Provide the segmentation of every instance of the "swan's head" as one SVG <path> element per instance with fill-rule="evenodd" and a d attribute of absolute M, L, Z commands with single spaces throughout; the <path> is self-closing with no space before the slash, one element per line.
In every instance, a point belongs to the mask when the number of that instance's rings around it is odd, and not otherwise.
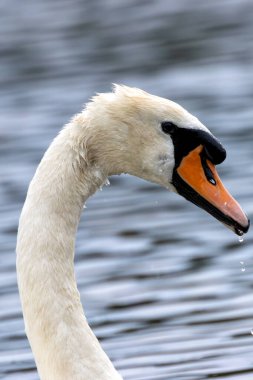
<path fill-rule="evenodd" d="M 94 102 L 89 105 L 95 115 L 96 121 L 99 117 L 99 124 L 103 126 L 100 133 L 101 142 L 103 146 L 102 150 L 107 149 L 107 155 L 111 155 L 110 161 L 113 167 L 110 174 L 123 171 L 159 184 L 181 195 L 196 205 L 202 208 L 233 230 L 236 234 L 241 235 L 249 229 L 249 220 L 235 199 L 231 196 L 222 183 L 216 170 L 216 166 L 224 161 L 226 157 L 226 152 L 223 146 L 201 122 L 179 105 L 169 100 L 151 95 L 139 89 L 116 85 L 112 94 L 101 94 L 95 97 Z M 107 147 L 106 139 L 102 137 L 104 133 L 108 134 L 110 130 L 111 145 Z"/>

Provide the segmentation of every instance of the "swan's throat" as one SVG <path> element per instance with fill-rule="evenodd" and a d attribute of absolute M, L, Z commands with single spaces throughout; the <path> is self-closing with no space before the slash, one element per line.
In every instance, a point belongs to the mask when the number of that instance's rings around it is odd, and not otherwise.
<path fill-rule="evenodd" d="M 76 153 L 75 146 L 75 132 L 70 124 L 55 140 L 46 153 L 30 185 L 26 201 L 20 219 L 17 247 L 17 266 L 19 287 L 27 334 L 33 351 L 40 376 L 42 380 L 117 380 L 121 379 L 90 329 L 84 315 L 75 279 L 73 262 L 76 231 L 84 202 L 105 180 L 105 176 L 99 168 L 83 165 L 81 170 L 80 160 L 85 159 Z"/>

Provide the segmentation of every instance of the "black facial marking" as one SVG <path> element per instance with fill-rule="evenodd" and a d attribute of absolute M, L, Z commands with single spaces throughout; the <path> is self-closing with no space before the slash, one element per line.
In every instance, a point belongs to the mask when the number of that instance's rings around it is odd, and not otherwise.
<path fill-rule="evenodd" d="M 225 160 L 226 156 L 226 152 L 224 148 L 218 140 L 214 136 L 207 132 L 202 130 L 197 129 L 179 128 L 175 124 L 168 122 L 164 122 L 160 125 L 165 133 L 169 133 L 172 139 L 174 145 L 175 165 L 175 169 L 179 166 L 183 158 L 188 155 L 188 153 L 195 149 L 198 145 L 203 145 L 204 148 L 203 151 L 208 159 L 215 165 L 219 164 Z M 166 132 L 164 130 L 165 129 L 169 132 Z M 171 130 L 171 132 L 168 131 Z"/>

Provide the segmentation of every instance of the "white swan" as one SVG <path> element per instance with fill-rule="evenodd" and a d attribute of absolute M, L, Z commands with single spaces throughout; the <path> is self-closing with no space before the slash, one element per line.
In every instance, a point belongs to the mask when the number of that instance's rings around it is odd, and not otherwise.
<path fill-rule="evenodd" d="M 148 94 L 142 90 L 121 86 L 115 86 L 114 92 L 95 96 L 82 112 L 74 117 L 57 136 L 45 154 L 30 185 L 20 219 L 17 246 L 17 273 L 26 331 L 36 362 L 41 380 L 118 380 L 123 378 L 115 369 L 91 330 L 85 318 L 76 284 L 73 265 L 75 236 L 84 201 L 113 174 L 128 173 L 159 184 L 182 195 L 215 216 L 239 235 L 248 230 L 249 221 L 238 204 L 223 187 L 214 166 L 225 159 L 225 151 L 223 147 L 200 121 L 174 102 Z"/>

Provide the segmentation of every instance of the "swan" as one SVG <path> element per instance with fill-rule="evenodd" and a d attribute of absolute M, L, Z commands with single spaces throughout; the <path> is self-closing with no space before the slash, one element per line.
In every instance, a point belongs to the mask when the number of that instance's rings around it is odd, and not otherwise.
<path fill-rule="evenodd" d="M 83 206 L 88 197 L 104 184 L 110 175 L 127 173 L 158 184 L 181 195 L 208 212 L 239 235 L 246 233 L 249 227 L 249 220 L 239 205 L 224 187 L 217 173 L 215 166 L 225 160 L 226 152 L 222 145 L 200 121 L 175 102 L 149 94 L 139 89 L 116 84 L 112 92 L 97 94 L 86 105 L 83 111 L 75 116 L 61 131 L 51 144 L 41 161 L 30 184 L 25 202 L 20 217 L 17 242 L 17 276 L 26 332 L 34 355 L 40 378 L 46 380 L 121 380 L 121 376 L 114 367 L 89 326 L 84 314 L 75 278 L 73 261 L 74 257 L 75 236 Z"/>

